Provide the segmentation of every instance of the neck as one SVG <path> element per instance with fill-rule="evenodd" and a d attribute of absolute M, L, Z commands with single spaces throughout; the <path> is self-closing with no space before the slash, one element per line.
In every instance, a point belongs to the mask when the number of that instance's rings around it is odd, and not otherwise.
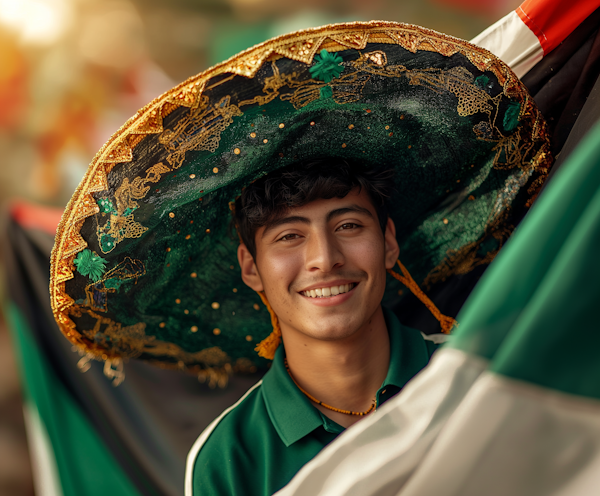
<path fill-rule="evenodd" d="M 388 372 L 390 353 L 389 337 L 381 305 L 365 325 L 351 336 L 340 340 L 327 341 L 316 339 L 296 331 L 281 326 L 289 369 L 298 385 L 323 403 L 339 409 L 360 412 L 368 410 L 373 403 L 377 391 L 382 384 Z M 348 427 L 363 417 L 337 413 L 313 403 L 322 413 L 344 427 Z"/>

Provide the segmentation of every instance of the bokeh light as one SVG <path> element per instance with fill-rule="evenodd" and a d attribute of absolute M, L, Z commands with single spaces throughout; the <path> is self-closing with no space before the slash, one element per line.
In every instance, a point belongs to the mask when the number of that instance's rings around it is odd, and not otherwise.
<path fill-rule="evenodd" d="M 70 26 L 73 20 L 73 13 L 70 0 L 0 0 L 0 23 L 15 31 L 22 42 L 29 44 L 48 45 L 57 42 Z"/>

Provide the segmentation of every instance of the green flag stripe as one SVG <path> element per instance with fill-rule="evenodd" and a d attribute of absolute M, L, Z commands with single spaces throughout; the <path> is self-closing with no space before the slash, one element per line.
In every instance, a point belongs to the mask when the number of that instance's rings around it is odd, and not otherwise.
<path fill-rule="evenodd" d="M 460 327 L 450 346 L 491 360 L 490 369 L 498 373 L 574 394 L 600 398 L 600 334 L 597 315 L 593 312 L 600 300 L 600 166 L 600 126 L 596 126 L 553 180 L 487 272 L 459 316 Z"/>
<path fill-rule="evenodd" d="M 108 494 L 112 496 L 139 496 L 138 492 L 121 468 L 116 462 L 83 413 L 68 392 L 55 376 L 37 347 L 27 323 L 18 308 L 11 303 L 5 307 L 8 322 L 12 332 L 19 361 L 24 393 L 27 401 L 35 405 L 50 439 L 54 453 L 64 496 L 104 496 Z"/>

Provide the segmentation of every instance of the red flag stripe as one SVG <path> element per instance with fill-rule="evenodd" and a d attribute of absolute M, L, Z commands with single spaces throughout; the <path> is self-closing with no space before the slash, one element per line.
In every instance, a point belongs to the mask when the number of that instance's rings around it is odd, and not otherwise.
<path fill-rule="evenodd" d="M 524 24 L 533 32 L 538 39 L 545 55 L 555 48 L 592 13 L 600 6 L 600 0 L 578 0 L 574 1 L 556 0 L 525 0 L 515 11 Z"/>

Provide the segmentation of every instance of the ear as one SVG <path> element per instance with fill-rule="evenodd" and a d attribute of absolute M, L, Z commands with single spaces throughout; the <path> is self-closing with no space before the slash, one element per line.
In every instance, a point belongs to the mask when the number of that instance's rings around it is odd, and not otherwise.
<path fill-rule="evenodd" d="M 386 269 L 390 269 L 394 267 L 399 257 L 399 248 L 398 243 L 396 237 L 396 232 L 395 225 L 392 219 L 388 217 L 384 239 L 385 245 L 385 263 Z"/>
<path fill-rule="evenodd" d="M 240 244 L 237 253 L 239 264 L 241 268 L 241 276 L 245 284 L 255 291 L 263 291 L 264 288 L 254 260 L 251 254 L 245 244 Z"/>

